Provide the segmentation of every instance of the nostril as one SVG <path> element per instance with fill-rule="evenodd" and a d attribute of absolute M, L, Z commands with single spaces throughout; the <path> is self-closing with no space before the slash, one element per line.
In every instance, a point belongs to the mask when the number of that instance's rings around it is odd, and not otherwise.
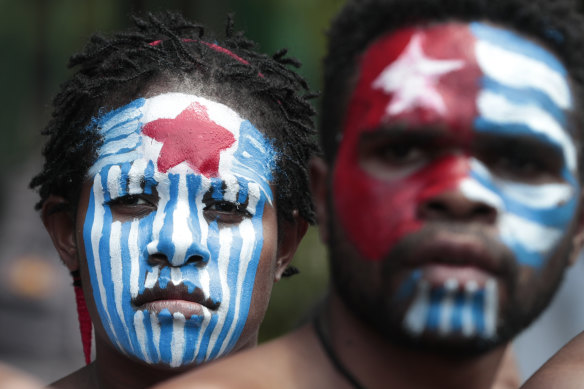
<path fill-rule="evenodd" d="M 201 267 L 205 265 L 207 263 L 206 262 L 202 256 L 198 255 L 191 255 L 186 262 L 186 264 L 192 264 L 198 266 L 196 267 Z"/>
<path fill-rule="evenodd" d="M 164 254 L 156 253 L 154 254 L 149 255 L 148 260 L 148 264 L 152 266 L 162 266 L 160 267 L 168 266 L 169 263 L 167 258 Z"/>
<path fill-rule="evenodd" d="M 444 203 L 437 201 L 431 201 L 426 204 L 426 207 L 428 211 L 437 212 L 445 212 L 448 210 Z"/>

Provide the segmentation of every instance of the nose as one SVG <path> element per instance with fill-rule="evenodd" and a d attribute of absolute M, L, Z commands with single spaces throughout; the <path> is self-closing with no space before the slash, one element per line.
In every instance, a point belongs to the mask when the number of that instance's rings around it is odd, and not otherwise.
<path fill-rule="evenodd" d="M 166 266 L 170 265 L 176 267 L 191 263 L 199 265 L 204 265 L 209 262 L 210 253 L 206 245 L 206 240 L 202 231 L 205 225 L 201 225 L 195 213 L 186 208 L 178 210 L 181 212 L 168 212 L 158 234 L 158 238 L 151 241 L 147 246 L 148 258 L 151 263 Z"/>
<path fill-rule="evenodd" d="M 463 192 L 461 186 L 444 191 L 428 198 L 419 205 L 418 216 L 423 220 L 446 221 L 479 222 L 490 224 L 495 223 L 498 213 L 498 206 L 496 197 L 483 188 L 483 194 L 477 191 L 474 196 Z"/>
<path fill-rule="evenodd" d="M 194 242 L 187 247 L 186 251 L 181 249 L 177 250 L 175 244 L 166 240 L 154 240 L 147 245 L 148 261 L 151 266 L 166 266 L 179 267 L 189 264 L 193 264 L 198 266 L 202 266 L 207 264 L 209 260 L 209 251 L 198 242 Z"/>

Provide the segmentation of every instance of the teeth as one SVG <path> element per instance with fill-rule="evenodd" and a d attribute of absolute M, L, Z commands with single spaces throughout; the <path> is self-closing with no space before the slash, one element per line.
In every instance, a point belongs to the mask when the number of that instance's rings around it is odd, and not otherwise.
<path fill-rule="evenodd" d="M 454 279 L 449 279 L 445 282 L 444 286 L 447 292 L 454 292 L 458 289 L 459 285 L 459 284 L 458 280 Z"/>
<path fill-rule="evenodd" d="M 465 286 L 465 289 L 467 293 L 476 293 L 479 288 L 477 282 L 473 280 L 469 281 L 468 281 Z"/>

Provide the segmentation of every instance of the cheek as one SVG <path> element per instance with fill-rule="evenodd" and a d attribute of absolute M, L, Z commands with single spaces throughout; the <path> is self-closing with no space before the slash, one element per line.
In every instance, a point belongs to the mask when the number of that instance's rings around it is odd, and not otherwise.
<path fill-rule="evenodd" d="M 508 190 L 503 191 L 502 197 L 505 204 L 506 211 L 500 218 L 499 228 L 502 240 L 513 250 L 520 264 L 536 268 L 542 268 L 565 236 L 575 218 L 577 207 L 578 192 L 576 188 L 567 184 L 552 184 Z"/>
<path fill-rule="evenodd" d="M 381 260 L 401 238 L 420 229 L 423 223 L 419 216 L 420 209 L 427 200 L 447 190 L 457 187 L 469 173 L 469 167 L 465 157 L 447 156 L 434 161 L 404 179 L 384 181 L 371 176 L 361 168 L 356 158 L 352 158 L 348 147 L 341 147 L 333 178 L 333 197 L 336 213 L 339 217 L 345 231 L 364 257 L 370 260 Z"/>

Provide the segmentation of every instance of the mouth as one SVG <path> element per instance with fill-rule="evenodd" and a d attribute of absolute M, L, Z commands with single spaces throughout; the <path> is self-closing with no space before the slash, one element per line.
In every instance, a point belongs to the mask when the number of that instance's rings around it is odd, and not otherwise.
<path fill-rule="evenodd" d="M 468 284 L 483 287 L 491 279 L 500 277 L 504 272 L 501 256 L 494 255 L 494 247 L 482 238 L 472 234 L 456 233 L 445 231 L 439 231 L 434 236 L 421 240 L 405 263 L 407 267 L 421 271 L 421 277 L 428 282 L 430 287 L 448 285 L 457 285 L 461 287 Z"/>
<path fill-rule="evenodd" d="M 187 320 L 193 316 L 202 316 L 218 309 L 221 302 L 215 302 L 208 297 L 206 297 L 200 288 L 195 288 L 190 294 L 187 286 L 183 284 L 174 285 L 170 281 L 165 288 L 161 288 L 157 285 L 151 288 L 146 289 L 132 301 L 134 307 L 138 310 L 147 310 L 148 312 L 158 314 L 167 309 L 174 317 L 177 313 L 183 315 Z"/>

